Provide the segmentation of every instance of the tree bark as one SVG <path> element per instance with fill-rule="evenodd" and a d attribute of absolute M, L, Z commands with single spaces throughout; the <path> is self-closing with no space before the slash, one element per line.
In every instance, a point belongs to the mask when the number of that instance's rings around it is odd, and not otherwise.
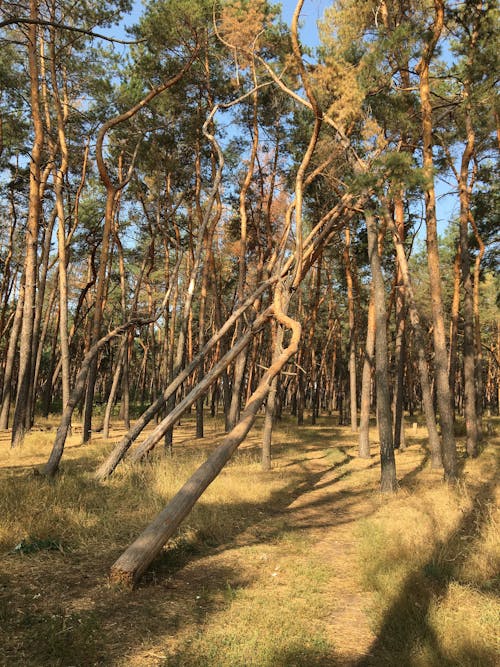
<path fill-rule="evenodd" d="M 461 249 L 459 243 L 454 261 L 453 270 L 453 293 L 450 317 L 449 352 L 449 358 L 448 367 L 450 391 L 453 393 L 457 377 L 457 353 L 459 308 L 460 304 L 460 277 L 461 255 Z"/>
<path fill-rule="evenodd" d="M 392 233 L 398 261 L 402 276 L 411 324 L 414 332 L 414 340 L 417 351 L 418 368 L 422 394 L 422 400 L 429 440 L 429 446 L 431 453 L 431 466 L 436 469 L 442 467 L 442 456 L 441 445 L 437 429 L 431 387 L 429 379 L 429 370 L 426 357 L 424 339 L 419 317 L 405 253 L 398 231 L 392 223 L 391 217 L 387 213 L 386 218 Z"/>
<path fill-rule="evenodd" d="M 366 339 L 362 375 L 361 399 L 360 406 L 360 424 L 358 454 L 359 458 L 370 458 L 369 427 L 371 400 L 372 371 L 374 366 L 375 334 L 376 323 L 375 322 L 375 311 L 373 291 L 373 282 L 370 291 Z"/>
<path fill-rule="evenodd" d="M 349 226 L 346 226 L 345 233 L 344 262 L 347 287 L 348 313 L 349 327 L 349 392 L 351 425 L 351 431 L 356 433 L 358 428 L 357 419 L 357 389 L 356 366 L 356 348 L 355 325 L 355 308 L 353 288 L 353 282 L 350 253 L 350 231 Z"/>
<path fill-rule="evenodd" d="M 434 183 L 432 106 L 429 79 L 429 66 L 444 25 L 444 0 L 434 0 L 435 20 L 431 30 L 430 40 L 425 46 L 423 55 L 416 68 L 419 76 L 419 88 L 421 104 L 423 151 L 423 171 L 426 181 L 425 189 L 426 239 L 432 313 L 436 388 L 442 439 L 442 448 L 445 479 L 451 482 L 455 481 L 457 474 L 456 449 L 454 431 L 453 410 L 448 378 L 446 339 L 444 323 L 441 275 L 438 245 L 436 206 Z"/>
<path fill-rule="evenodd" d="M 403 412 L 404 372 L 406 356 L 405 351 L 406 312 L 404 283 L 400 266 L 397 261 L 396 270 L 396 292 L 395 299 L 396 321 L 396 332 L 394 356 L 396 368 L 393 401 L 394 431 L 394 449 L 405 449 L 404 417 Z M 402 193 L 395 196 L 394 207 L 394 214 L 395 224 L 400 238 L 403 243 L 405 236 L 403 196 Z"/>
<path fill-rule="evenodd" d="M 261 464 L 264 471 L 271 471 L 272 463 L 271 447 L 272 443 L 272 433 L 276 409 L 278 375 L 276 375 L 271 382 L 270 388 L 266 403 L 266 408 L 262 438 L 262 451 Z M 284 331 L 280 325 L 278 325 L 275 334 L 274 357 L 277 358 L 282 352 L 282 347 Z M 283 304 L 283 310 L 287 313 L 287 305 Z"/>
<path fill-rule="evenodd" d="M 180 524 L 190 511 L 198 499 L 209 485 L 217 476 L 249 432 L 256 418 L 257 413 L 269 392 L 271 382 L 297 350 L 301 329 L 299 323 L 284 315 L 281 309 L 281 297 L 277 289 L 275 293 L 274 308 L 277 320 L 292 331 L 292 336 L 288 346 L 267 371 L 247 404 L 239 422 L 224 439 L 218 447 L 183 486 L 162 511 L 134 542 L 126 550 L 112 566 L 110 576 L 111 582 L 132 586 L 137 583 L 142 575 L 170 537 L 174 534 Z"/>
<path fill-rule="evenodd" d="M 375 366 L 378 426 L 380 443 L 381 467 L 381 491 L 391 493 L 397 490 L 396 468 L 395 463 L 392 433 L 392 418 L 388 374 L 387 317 L 385 299 L 385 289 L 378 247 L 378 237 L 376 223 L 373 214 L 367 214 L 366 219 L 368 238 L 369 257 L 372 276 L 376 327 L 375 344 Z"/>
<path fill-rule="evenodd" d="M 33 334 L 35 310 L 37 274 L 37 254 L 39 221 L 41 209 L 40 190 L 42 152 L 44 141 L 44 129 L 41 115 L 39 89 L 39 71 L 37 51 L 37 35 L 38 29 L 35 23 L 30 23 L 28 29 L 28 39 L 27 44 L 30 88 L 31 117 L 34 133 L 34 139 L 31 153 L 30 166 L 28 218 L 26 231 L 25 288 L 22 323 L 20 335 L 18 384 L 12 431 L 11 447 L 22 445 L 31 418 L 30 409 L 30 386 L 32 373 Z M 30 18 L 35 22 L 38 18 L 38 0 L 30 0 Z"/>
<path fill-rule="evenodd" d="M 14 318 L 11 329 L 7 351 L 3 382 L 2 402 L 0 416 L 0 430 L 6 430 L 8 426 L 12 395 L 12 389 L 14 365 L 19 334 L 22 325 L 24 301 L 24 273 L 21 279 L 21 283 Z"/>

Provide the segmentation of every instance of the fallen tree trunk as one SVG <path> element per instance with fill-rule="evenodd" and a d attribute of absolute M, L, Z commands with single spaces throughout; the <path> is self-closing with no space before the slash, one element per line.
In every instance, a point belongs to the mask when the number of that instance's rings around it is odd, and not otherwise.
<path fill-rule="evenodd" d="M 180 418 L 209 388 L 220 376 L 237 355 L 248 345 L 257 331 L 261 328 L 272 313 L 272 309 L 268 309 L 254 321 L 251 327 L 233 346 L 215 366 L 204 377 L 191 391 L 157 426 L 144 442 L 137 448 L 132 457 L 132 461 L 140 460 L 145 454 L 151 450 L 164 435 Z M 101 480 L 107 477 L 114 471 L 133 441 L 127 434 L 96 473 L 97 479 Z M 176 387 L 170 390 L 171 394 L 175 393 Z M 179 375 L 175 382 L 170 385 L 171 388 L 178 381 Z"/>
<path fill-rule="evenodd" d="M 274 361 L 261 380 L 257 388 L 248 401 L 240 420 L 216 449 L 183 486 L 160 513 L 143 532 L 123 553 L 112 566 L 110 576 L 111 582 L 130 586 L 135 585 L 153 560 L 160 552 L 167 540 L 172 536 L 204 491 L 217 476 L 249 432 L 255 420 L 259 409 L 267 397 L 273 379 L 297 350 L 301 332 L 300 324 L 285 315 L 281 308 L 281 292 L 278 288 L 275 293 L 274 306 L 276 319 L 282 324 L 292 330 L 291 340 L 288 346 Z"/>
<path fill-rule="evenodd" d="M 157 400 L 153 402 L 116 446 L 95 473 L 96 480 L 102 481 L 112 474 L 130 447 L 147 425 L 164 406 L 169 399 L 189 376 L 200 364 L 206 356 L 232 327 L 238 318 L 242 316 L 259 296 L 279 278 L 275 277 L 264 282 L 231 316 L 218 331 L 210 339 L 186 368 L 179 373 L 163 392 Z"/>

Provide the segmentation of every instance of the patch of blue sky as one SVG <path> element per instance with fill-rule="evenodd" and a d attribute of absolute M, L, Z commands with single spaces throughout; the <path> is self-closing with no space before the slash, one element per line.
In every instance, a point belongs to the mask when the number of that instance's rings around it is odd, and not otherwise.
<path fill-rule="evenodd" d="M 320 45 L 318 23 L 322 18 L 326 9 L 333 4 L 332 0 L 305 0 L 301 11 L 299 27 L 301 42 L 313 50 Z M 447 227 L 458 215 L 458 200 L 456 186 L 453 182 L 438 176 L 436 180 L 436 188 L 438 227 L 439 233 L 443 233 Z M 120 39 L 131 39 L 127 29 L 137 23 L 143 11 L 144 3 L 140 0 L 134 0 L 131 12 L 125 15 L 119 24 L 105 30 L 100 31 L 106 35 Z M 296 0 L 282 0 L 281 4 L 283 21 L 290 25 L 297 4 Z M 449 61 L 451 55 L 445 43 L 442 47 L 441 56 L 445 61 Z M 116 44 L 115 49 L 122 51 L 125 56 L 129 47 L 125 45 Z M 422 238 L 425 232 L 425 225 L 421 225 L 419 236 Z M 226 121 L 225 125 L 230 136 L 230 121 Z"/>

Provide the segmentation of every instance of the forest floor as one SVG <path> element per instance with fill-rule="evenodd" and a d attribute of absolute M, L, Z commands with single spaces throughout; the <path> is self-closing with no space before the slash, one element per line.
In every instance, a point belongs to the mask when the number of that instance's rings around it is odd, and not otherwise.
<path fill-rule="evenodd" d="M 465 459 L 459 437 L 461 480 L 455 489 L 442 484 L 442 472 L 430 470 L 424 428 L 408 429 L 406 450 L 396 454 L 400 491 L 392 497 L 378 493 L 379 461 L 374 428 L 371 460 L 358 460 L 356 436 L 331 417 L 321 417 L 316 425 L 297 428 L 290 418 L 282 421 L 275 430 L 272 472 L 260 472 L 259 427 L 251 434 L 236 457 L 209 488 L 181 530 L 133 591 L 112 587 L 107 579 L 110 566 L 220 438 L 221 421 L 207 421 L 207 437 L 202 441 L 193 440 L 193 422 L 188 418 L 176 432 L 173 460 L 159 455 L 144 466 L 122 466 L 104 485 L 93 481 L 93 471 L 123 431 L 115 431 L 107 444 L 98 433 L 90 445 L 78 445 L 78 427 L 70 439 L 60 475 L 53 483 L 33 474 L 33 468 L 46 460 L 54 434 L 54 422 L 42 423 L 23 448 L 10 453 L 7 433 L 0 434 L 0 665 L 81 667 L 90 665 L 186 667 L 452 666 L 484 667 L 500 664 L 498 578 L 500 560 L 497 475 L 499 438 L 490 434 L 478 459 Z"/>

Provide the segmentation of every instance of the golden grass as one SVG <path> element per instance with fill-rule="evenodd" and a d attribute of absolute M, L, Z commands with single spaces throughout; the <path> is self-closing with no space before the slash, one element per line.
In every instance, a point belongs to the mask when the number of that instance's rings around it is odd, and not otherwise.
<path fill-rule="evenodd" d="M 259 427 L 212 485 L 135 592 L 110 588 L 106 577 L 112 562 L 176 491 L 216 443 L 219 432 L 207 419 L 207 439 L 194 441 L 192 420 L 186 418 L 176 431 L 173 460 L 157 454 L 145 465 L 122 465 L 108 482 L 97 485 L 92 474 L 121 432 L 105 443 L 98 434 L 90 445 L 80 446 L 78 431 L 70 438 L 61 473 L 53 482 L 33 475 L 32 468 L 43 463 L 50 450 L 54 431 L 32 432 L 23 448 L 10 452 L 6 433 L 0 436 L 0 627 L 8 631 L 0 643 L 0 665 L 85 665 L 254 667 L 342 665 L 495 665 L 500 648 L 495 642 L 499 620 L 497 599 L 499 554 L 498 515 L 494 485 L 496 460 L 493 443 L 474 461 L 467 460 L 460 486 L 450 490 L 425 464 L 425 444 L 422 432 L 409 436 L 410 448 L 396 457 L 402 489 L 394 498 L 377 494 L 378 462 L 356 460 L 356 437 L 324 417 L 317 426 L 298 429 L 291 420 L 285 420 L 275 429 L 274 468 L 270 473 L 260 471 Z M 376 636 L 366 660 L 355 646 L 360 643 L 361 619 L 369 615 Z M 25 549 L 12 552 L 24 540 Z"/>
<path fill-rule="evenodd" d="M 378 637 L 370 665 L 396 664 L 485 666 L 498 664 L 500 653 L 497 630 L 500 626 L 499 583 L 498 579 L 500 551 L 498 528 L 497 490 L 495 486 L 496 463 L 494 447 L 488 447 L 479 460 L 467 460 L 462 480 L 455 489 L 444 485 L 430 487 L 422 482 L 411 492 L 392 497 L 373 517 L 362 523 L 358 529 L 360 540 L 359 558 L 361 582 L 377 594 L 371 612 Z"/>

